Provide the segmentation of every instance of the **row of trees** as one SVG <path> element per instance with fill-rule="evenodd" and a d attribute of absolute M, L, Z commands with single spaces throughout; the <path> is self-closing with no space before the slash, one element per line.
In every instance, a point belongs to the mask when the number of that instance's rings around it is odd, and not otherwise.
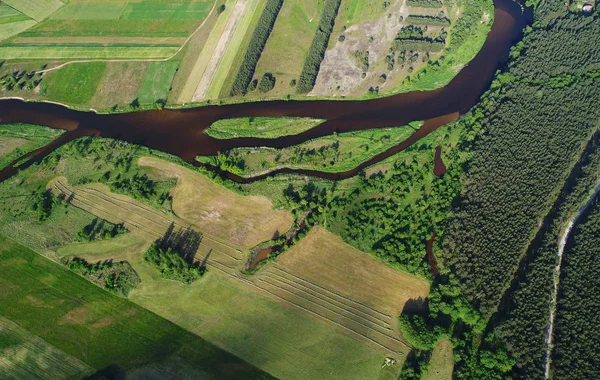
<path fill-rule="evenodd" d="M 95 218 L 90 223 L 82 228 L 82 230 L 77 233 L 77 239 L 80 241 L 88 241 L 88 242 L 96 240 L 111 239 L 119 235 L 127 233 L 128 231 L 123 224 L 113 224 L 101 219 Z"/>
<path fill-rule="evenodd" d="M 324 57 L 339 9 L 341 0 L 325 0 L 319 26 L 313 39 L 306 58 L 304 64 L 303 68 L 298 81 L 297 88 L 298 93 L 309 93 L 313 88 L 317 78 L 321 63 Z"/>
<path fill-rule="evenodd" d="M 259 19 L 248 46 L 242 63 L 234 81 L 230 94 L 232 96 L 238 96 L 246 94 L 248 87 L 251 82 L 255 72 L 256 66 L 259 60 L 268 38 L 272 30 L 284 0 L 268 0 L 264 10 Z"/>
<path fill-rule="evenodd" d="M 439 8 L 443 7 L 443 2 L 440 0 L 407 0 L 407 6 L 411 7 L 432 8 Z"/>
<path fill-rule="evenodd" d="M 411 51 L 430 52 L 434 53 L 442 51 L 446 45 L 444 39 L 421 38 L 423 39 L 395 39 L 392 44 L 392 48 L 396 50 L 403 51 Z"/>
<path fill-rule="evenodd" d="M 415 25 L 420 25 L 443 26 L 450 26 L 451 23 L 449 18 L 445 17 L 436 16 L 422 15 L 408 15 L 405 20 L 406 22 Z"/>

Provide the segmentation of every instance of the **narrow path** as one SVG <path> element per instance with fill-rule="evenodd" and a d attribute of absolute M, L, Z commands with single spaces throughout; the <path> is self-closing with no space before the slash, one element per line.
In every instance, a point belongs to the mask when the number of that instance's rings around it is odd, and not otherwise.
<path fill-rule="evenodd" d="M 550 299 L 549 314 L 550 314 L 549 323 L 545 340 L 546 346 L 547 344 L 545 359 L 545 379 L 550 379 L 551 356 L 553 345 L 553 333 L 556 310 L 556 308 L 562 261 L 565 246 L 567 241 L 574 226 L 582 214 L 583 214 L 600 191 L 600 184 L 598 184 L 594 192 L 587 202 L 579 209 L 573 219 L 568 223 L 560 241 L 557 256 L 557 262 L 554 273 L 554 287 L 551 300 Z"/>

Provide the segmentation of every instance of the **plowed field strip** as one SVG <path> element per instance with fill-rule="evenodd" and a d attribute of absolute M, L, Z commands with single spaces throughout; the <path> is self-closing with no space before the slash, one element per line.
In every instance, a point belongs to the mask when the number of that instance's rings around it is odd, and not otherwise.
<path fill-rule="evenodd" d="M 329 295 L 319 291 L 315 289 L 315 285 L 307 281 L 302 279 L 297 281 L 286 277 L 280 274 L 273 271 L 269 273 L 288 282 L 289 283 L 294 284 L 303 289 L 314 294 L 319 297 L 328 299 L 332 302 L 339 303 L 337 304 L 341 305 L 346 308 L 354 310 L 353 314 L 360 313 L 364 317 L 371 318 L 376 321 L 379 321 L 388 326 L 390 326 L 389 320 L 390 322 L 391 318 L 387 317 L 381 317 L 371 314 L 375 312 L 365 308 L 366 311 L 362 310 L 357 307 L 341 301 Z M 301 282 L 303 282 L 310 285 L 306 285 Z M 383 313 L 379 313 L 380 315 Z"/>
<path fill-rule="evenodd" d="M 378 325 L 373 326 L 373 324 L 368 321 L 358 319 L 350 315 L 334 310 L 326 305 L 321 304 L 317 302 L 315 297 L 307 297 L 295 291 L 288 288 L 282 287 L 276 284 L 271 279 L 260 278 L 259 281 L 267 284 L 303 301 L 320 309 L 324 309 L 327 313 L 331 313 L 338 316 L 350 324 L 357 324 L 375 333 L 389 337 L 391 339 L 395 339 L 388 334 L 391 329 L 387 329 L 387 331 L 381 331 Z"/>
<path fill-rule="evenodd" d="M 287 271 L 281 267 L 275 264 L 274 268 L 284 274 L 292 277 L 309 284 L 314 287 L 322 290 L 327 293 L 344 300 L 374 312 L 379 315 L 383 317 L 391 319 L 391 315 L 382 312 L 370 306 L 360 302 L 354 300 L 346 296 L 339 294 L 321 286 L 317 284 L 308 281 L 302 278 Z"/>

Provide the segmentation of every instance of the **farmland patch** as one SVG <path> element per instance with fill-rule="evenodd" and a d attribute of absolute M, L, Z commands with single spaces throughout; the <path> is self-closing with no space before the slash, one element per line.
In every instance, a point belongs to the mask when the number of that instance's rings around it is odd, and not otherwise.
<path fill-rule="evenodd" d="M 156 103 L 156 102 L 165 103 L 169 94 L 174 76 L 178 68 L 180 61 L 168 61 L 164 62 L 154 62 L 150 63 L 147 70 L 139 91 L 138 99 L 141 104 Z"/>
<path fill-rule="evenodd" d="M 39 22 L 45 19 L 64 5 L 60 0 L 3 0 L 3 3 L 8 5 Z"/>

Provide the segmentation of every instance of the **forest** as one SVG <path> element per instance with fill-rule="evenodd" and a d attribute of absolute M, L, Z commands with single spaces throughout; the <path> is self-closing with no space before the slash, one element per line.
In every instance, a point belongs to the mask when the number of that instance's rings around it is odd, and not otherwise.
<path fill-rule="evenodd" d="M 231 89 L 230 96 L 236 96 L 245 95 L 255 73 L 256 66 L 272 30 L 280 10 L 283 4 L 283 0 L 268 0 L 264 10 L 260 17 L 248 46 L 242 63 Z"/>
<path fill-rule="evenodd" d="M 555 331 L 555 344 L 552 357 L 552 369 L 554 377 L 558 379 L 595 379 L 600 378 L 600 361 L 598 355 L 598 343 L 600 339 L 600 331 L 598 327 L 600 320 L 598 312 L 600 305 L 600 252 L 600 201 L 597 197 L 575 226 L 567 242 L 559 286 Z"/>
<path fill-rule="evenodd" d="M 313 39 L 303 66 L 297 85 L 297 93 L 309 93 L 313 88 L 319 72 L 320 66 L 325 54 L 338 12 L 342 0 L 325 0 L 319 26 Z"/>

